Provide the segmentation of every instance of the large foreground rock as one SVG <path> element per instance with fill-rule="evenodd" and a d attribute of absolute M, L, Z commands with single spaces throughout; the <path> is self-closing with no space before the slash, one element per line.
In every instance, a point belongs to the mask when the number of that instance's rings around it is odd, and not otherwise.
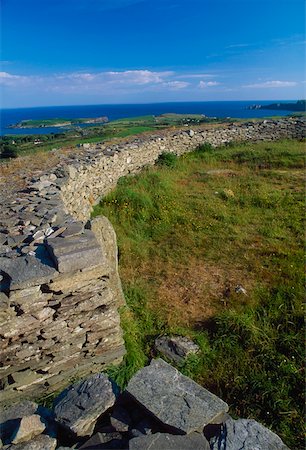
<path fill-rule="evenodd" d="M 116 398 L 115 393 L 115 387 L 105 374 L 95 374 L 86 380 L 75 384 L 70 387 L 59 396 L 55 401 L 55 415 L 58 422 L 70 431 L 78 436 L 86 436 L 92 433 L 97 420 L 106 410 L 113 406 Z"/>
<path fill-rule="evenodd" d="M 289 449 L 276 434 L 254 420 L 244 419 L 234 420 L 230 419 L 225 422 L 222 428 L 220 436 L 210 439 L 211 450 L 235 450 L 239 449 L 246 450 L 289 450 Z"/>
<path fill-rule="evenodd" d="M 198 433 L 192 433 L 188 435 L 180 436 L 163 433 L 157 433 L 152 435 L 140 437 L 132 439 L 129 443 L 129 450 L 211 450 L 208 442 L 202 434 Z"/>
<path fill-rule="evenodd" d="M 182 434 L 197 431 L 202 431 L 205 426 L 216 419 L 221 414 L 228 411 L 228 405 L 216 396 L 180 373 L 170 365 L 161 359 L 157 359 L 152 361 L 150 365 L 139 371 L 130 381 L 127 387 L 127 392 L 131 395 L 154 416 L 166 425 Z"/>

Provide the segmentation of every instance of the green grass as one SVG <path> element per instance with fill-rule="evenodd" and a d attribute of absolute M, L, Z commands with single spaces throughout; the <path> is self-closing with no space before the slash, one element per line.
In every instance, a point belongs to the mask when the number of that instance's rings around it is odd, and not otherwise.
<path fill-rule="evenodd" d="M 215 149 L 206 146 L 178 159 L 172 164 L 160 164 L 137 175 L 121 178 L 115 191 L 111 193 L 95 208 L 94 215 L 103 214 L 111 220 L 117 233 L 120 259 L 119 267 L 127 304 L 121 313 L 127 350 L 125 361 L 119 368 L 112 368 L 111 373 L 123 387 L 128 379 L 154 355 L 154 339 L 159 335 L 170 333 L 190 336 L 201 346 L 200 354 L 188 359 L 180 370 L 227 401 L 234 417 L 253 417 L 281 435 L 287 445 L 296 449 L 303 448 L 303 295 L 304 195 L 303 182 L 304 160 L 304 142 L 283 141 L 275 143 L 242 144 Z M 247 291 L 247 295 L 235 293 L 235 288 L 240 283 Z"/>

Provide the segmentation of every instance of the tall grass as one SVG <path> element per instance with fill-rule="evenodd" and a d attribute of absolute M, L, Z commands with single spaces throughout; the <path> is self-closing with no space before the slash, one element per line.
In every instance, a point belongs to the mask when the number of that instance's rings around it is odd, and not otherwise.
<path fill-rule="evenodd" d="M 201 353 L 189 358 L 179 369 L 227 401 L 233 416 L 252 417 L 265 424 L 280 435 L 289 446 L 298 449 L 303 447 L 303 309 L 303 224 L 304 191 L 303 186 L 304 144 L 300 142 L 284 141 L 275 143 L 237 144 L 216 149 L 206 146 L 180 158 L 172 164 L 162 164 L 138 174 L 121 179 L 115 191 L 102 200 L 93 214 L 104 214 L 111 220 L 117 233 L 120 256 L 119 266 L 127 304 L 122 313 L 122 320 L 127 350 L 124 364 L 118 368 L 112 368 L 111 373 L 123 387 L 129 378 L 155 354 L 154 339 L 161 334 L 179 334 L 190 336 L 200 345 Z M 246 289 L 247 295 L 237 293 L 234 288 L 239 284 Z"/>

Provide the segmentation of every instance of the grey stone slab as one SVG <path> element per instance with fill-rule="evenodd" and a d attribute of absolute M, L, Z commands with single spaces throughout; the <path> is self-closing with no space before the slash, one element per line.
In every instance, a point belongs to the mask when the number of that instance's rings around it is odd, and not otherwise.
<path fill-rule="evenodd" d="M 27 255 L 12 259 L 6 257 L 0 258 L 0 273 L 5 277 L 0 283 L 0 290 L 11 289 L 21 289 L 30 287 L 36 285 L 47 283 L 52 279 L 56 277 L 58 273 L 55 269 L 50 259 L 47 254 L 43 255 L 41 251 L 41 260 L 34 256 Z"/>
<path fill-rule="evenodd" d="M 181 436 L 163 433 L 158 433 L 146 436 L 138 437 L 130 440 L 129 445 L 129 450 L 211 450 L 208 442 L 202 434 L 194 432 L 188 435 Z"/>
<path fill-rule="evenodd" d="M 248 419 L 244 419 L 234 420 L 230 419 L 225 422 L 222 427 L 221 433 L 219 436 L 211 438 L 210 441 L 211 450 L 235 450 L 239 449 L 248 450 L 290 450 L 283 442 L 280 437 L 265 427 L 254 420 Z"/>
<path fill-rule="evenodd" d="M 168 358 L 178 363 L 183 362 L 186 357 L 191 354 L 196 354 L 199 350 L 199 346 L 192 341 L 186 337 L 180 336 L 169 337 L 165 336 L 161 336 L 155 340 L 155 348 L 161 353 Z"/>
<path fill-rule="evenodd" d="M 105 374 L 95 374 L 86 380 L 75 384 L 71 386 L 58 397 L 55 401 L 55 415 L 58 422 L 70 431 L 78 436 L 86 436 L 91 434 L 98 419 L 104 412 L 114 405 L 116 388 Z"/>
<path fill-rule="evenodd" d="M 59 272 L 64 273 L 99 265 L 103 264 L 105 258 L 102 252 L 102 250 L 94 234 L 91 230 L 85 230 L 84 234 L 64 238 L 62 237 L 58 237 L 53 239 L 47 238 L 47 246 L 50 254 Z"/>
<path fill-rule="evenodd" d="M 179 372 L 173 367 L 161 359 L 153 360 L 150 365 L 139 371 L 136 374 L 130 381 L 126 390 L 137 401 L 148 411 L 167 426 L 182 433 L 190 433 L 194 431 L 202 431 L 204 427 L 211 422 L 220 414 L 228 411 L 228 405 L 222 400 Z"/>

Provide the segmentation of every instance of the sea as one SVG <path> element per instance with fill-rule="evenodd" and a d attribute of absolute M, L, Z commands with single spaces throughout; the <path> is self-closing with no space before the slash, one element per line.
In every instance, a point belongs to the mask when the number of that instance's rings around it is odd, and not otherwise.
<path fill-rule="evenodd" d="M 168 113 L 195 114 L 203 114 L 208 117 L 227 118 L 256 118 L 269 117 L 274 115 L 283 116 L 290 114 L 290 111 L 257 110 L 250 110 L 248 107 L 255 104 L 260 105 L 275 103 L 289 103 L 294 101 L 287 100 L 251 101 L 220 101 L 198 102 L 182 102 L 139 104 L 112 104 L 69 106 L 57 106 L 5 109 L 0 109 L 0 135 L 43 134 L 63 132 L 63 128 L 50 127 L 38 128 L 17 129 L 9 128 L 9 125 L 15 124 L 23 120 L 38 119 L 67 118 L 92 118 L 106 116 L 111 121 L 123 118 L 127 118 L 148 115 L 158 115 Z"/>

